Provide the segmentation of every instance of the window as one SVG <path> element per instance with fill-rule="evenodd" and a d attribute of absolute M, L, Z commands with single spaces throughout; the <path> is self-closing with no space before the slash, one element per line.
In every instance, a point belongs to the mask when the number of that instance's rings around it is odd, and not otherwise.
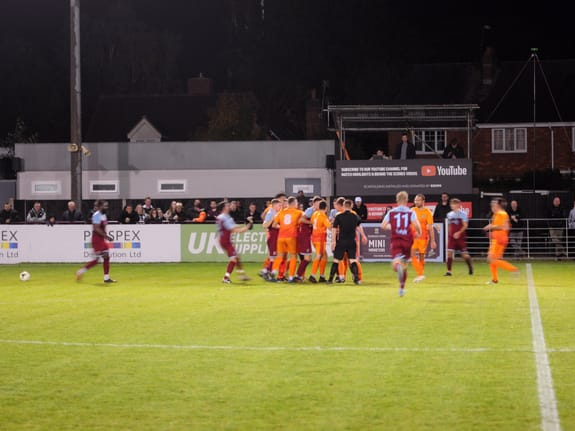
<path fill-rule="evenodd" d="M 416 153 L 441 153 L 444 151 L 446 143 L 446 134 L 445 130 L 421 130 L 414 133 L 414 144 L 416 148 Z"/>
<path fill-rule="evenodd" d="M 46 181 L 44 182 L 39 181 L 35 182 L 32 182 L 32 194 L 59 194 L 61 190 L 61 181 Z"/>
<path fill-rule="evenodd" d="M 159 192 L 169 193 L 170 192 L 186 192 L 186 180 L 160 180 L 158 184 L 159 184 Z"/>
<path fill-rule="evenodd" d="M 506 128 L 504 129 L 492 129 L 492 153 L 523 153 L 527 152 L 527 128 Z"/>
<path fill-rule="evenodd" d="M 91 192 L 96 193 L 117 193 L 119 188 L 119 183 L 115 181 L 90 181 L 90 188 Z"/>

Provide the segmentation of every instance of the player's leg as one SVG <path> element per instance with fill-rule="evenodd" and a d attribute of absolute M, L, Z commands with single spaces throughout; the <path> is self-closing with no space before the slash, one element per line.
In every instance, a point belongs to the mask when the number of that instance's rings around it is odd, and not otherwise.
<path fill-rule="evenodd" d="M 468 267 L 468 274 L 471 275 L 473 274 L 473 266 L 472 259 L 466 248 L 461 251 L 461 255 Z"/>
<path fill-rule="evenodd" d="M 411 258 L 411 263 L 414 269 L 419 276 L 420 269 L 420 265 L 418 247 L 418 240 L 415 240 L 411 249 L 411 254 L 410 252 Z"/>
<path fill-rule="evenodd" d="M 288 281 L 293 281 L 296 273 L 297 265 L 297 240 L 294 238 L 290 238 L 288 241 L 289 268 Z"/>
<path fill-rule="evenodd" d="M 394 258 L 391 263 L 393 270 L 396 272 L 399 284 L 399 293 L 402 297 L 404 293 L 405 284 L 407 277 L 407 265 L 403 256 L 401 255 Z"/>
<path fill-rule="evenodd" d="M 447 272 L 443 275 L 447 276 L 451 276 L 452 274 L 452 267 L 454 256 L 454 250 L 452 249 L 448 249 L 447 252 L 447 257 L 446 262 Z"/>
<path fill-rule="evenodd" d="M 498 255 L 496 259 L 494 259 L 493 264 L 498 268 L 511 272 L 517 272 L 518 268 L 502 258 L 504 255 L 506 244 L 499 243 L 498 246 Z"/>
<path fill-rule="evenodd" d="M 321 242 L 314 242 L 313 245 L 314 251 L 315 249 L 315 254 L 312 265 L 309 278 L 308 280 L 313 283 L 317 282 L 317 280 L 316 275 L 319 268 L 323 250 L 321 248 Z"/>
<path fill-rule="evenodd" d="M 90 269 L 97 265 L 99 261 L 100 257 L 100 253 L 95 253 L 95 258 L 92 260 L 88 262 L 81 268 L 76 272 L 76 281 L 80 281 L 84 274 Z"/>
<path fill-rule="evenodd" d="M 499 257 L 499 248 L 497 242 L 493 239 L 491 239 L 487 259 L 489 264 L 491 275 L 491 280 L 489 283 L 495 284 L 498 283 L 498 275 L 497 266 L 495 262 Z"/>
<path fill-rule="evenodd" d="M 287 257 L 287 245 L 284 238 L 277 239 L 277 256 L 273 263 L 272 269 L 272 273 L 269 281 L 274 281 L 278 279 L 278 275 L 280 271 L 280 267 Z"/>
<path fill-rule="evenodd" d="M 109 272 L 110 274 L 110 259 L 108 250 L 104 250 L 101 255 L 103 260 L 103 264 L 104 282 L 107 283 L 115 283 L 116 281 L 110 277 Z"/>

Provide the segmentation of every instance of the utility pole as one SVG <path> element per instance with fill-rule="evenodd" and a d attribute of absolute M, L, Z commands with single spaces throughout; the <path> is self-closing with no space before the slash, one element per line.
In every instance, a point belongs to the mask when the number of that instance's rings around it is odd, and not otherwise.
<path fill-rule="evenodd" d="M 71 105 L 70 120 L 71 124 L 70 143 L 69 149 L 71 156 L 71 199 L 75 201 L 77 208 L 82 209 L 82 143 L 81 120 L 81 66 L 80 43 L 80 0 L 70 0 L 70 38 L 71 42 L 70 49 L 70 87 Z"/>

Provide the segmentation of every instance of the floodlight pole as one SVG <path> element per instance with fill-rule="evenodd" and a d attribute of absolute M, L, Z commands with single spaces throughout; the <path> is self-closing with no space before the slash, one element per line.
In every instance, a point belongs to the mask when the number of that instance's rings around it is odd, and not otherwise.
<path fill-rule="evenodd" d="M 75 201 L 77 208 L 82 208 L 82 149 L 81 114 L 81 66 L 80 43 L 80 0 L 70 0 L 70 38 L 71 42 L 70 47 L 70 88 L 71 106 L 70 119 L 71 127 L 70 142 L 71 166 L 71 199 Z"/>
<path fill-rule="evenodd" d="M 536 136 L 535 138 L 536 130 L 536 65 L 538 58 L 537 56 L 538 48 L 531 48 L 531 58 L 533 62 L 533 122 L 532 145 L 532 153 L 531 155 L 533 163 L 532 178 L 532 189 L 535 190 L 536 188 L 536 161 L 537 159 L 535 154 L 536 146 Z"/>

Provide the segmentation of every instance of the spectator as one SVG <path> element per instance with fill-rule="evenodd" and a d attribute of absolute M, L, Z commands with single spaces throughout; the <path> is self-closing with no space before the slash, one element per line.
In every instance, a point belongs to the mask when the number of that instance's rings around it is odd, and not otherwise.
<path fill-rule="evenodd" d="M 451 197 L 446 193 L 441 193 L 441 202 L 436 205 L 433 215 L 434 223 L 444 223 L 447 214 L 451 211 L 449 202 Z"/>
<path fill-rule="evenodd" d="M 204 223 L 207 217 L 207 213 L 201 204 L 201 200 L 195 198 L 192 209 L 189 215 L 193 223 Z"/>
<path fill-rule="evenodd" d="M 560 197 L 556 196 L 553 199 L 552 204 L 548 212 L 548 217 L 549 235 L 554 247 L 555 259 L 559 261 L 562 257 L 566 257 L 566 254 L 563 242 L 565 227 L 566 212 L 561 205 Z"/>
<path fill-rule="evenodd" d="M 175 215 L 176 211 L 177 202 L 176 201 L 172 201 L 169 208 L 164 212 L 164 218 L 169 222 L 173 222 L 173 216 Z"/>
<path fill-rule="evenodd" d="M 303 190 L 299 190 L 297 193 L 296 198 L 298 202 L 298 206 L 301 205 L 305 208 L 308 201 L 306 198 Z"/>
<path fill-rule="evenodd" d="M 156 212 L 159 224 L 160 223 L 167 223 L 163 210 L 159 207 L 157 209 L 156 207 Z"/>
<path fill-rule="evenodd" d="M 45 223 L 46 221 L 46 213 L 44 209 L 42 207 L 40 202 L 36 201 L 33 205 L 32 209 L 28 212 L 26 219 L 27 223 Z"/>
<path fill-rule="evenodd" d="M 571 229 L 575 229 L 575 201 L 573 207 L 570 211 L 568 217 L 568 228 Z"/>
<path fill-rule="evenodd" d="M 156 208 L 152 208 L 149 213 L 149 218 L 148 223 L 153 224 L 160 224 L 164 222 L 163 216 L 158 214 L 158 209 Z"/>
<path fill-rule="evenodd" d="M 373 154 L 370 158 L 370 160 L 383 160 L 390 159 L 390 157 L 386 155 L 385 154 L 382 149 L 377 149 L 375 154 Z"/>
<path fill-rule="evenodd" d="M 573 207 L 570 211 L 568 217 L 569 239 L 570 247 L 572 247 L 575 242 L 575 201 Z M 574 252 L 572 248 L 570 254 L 572 257 L 575 252 Z"/>
<path fill-rule="evenodd" d="M 232 217 L 235 223 L 242 223 L 244 219 L 243 214 L 240 209 L 238 203 L 238 201 L 232 200 L 229 207 L 230 209 L 229 215 Z"/>
<path fill-rule="evenodd" d="M 250 202 L 248 209 L 245 215 L 244 219 L 247 223 L 249 221 L 248 217 L 251 217 L 252 223 L 262 223 L 261 214 L 258 210 L 257 212 L 257 207 L 255 203 L 254 202 Z"/>
<path fill-rule="evenodd" d="M 13 208 L 11 202 L 8 202 L 4 203 L 3 208 L 0 212 L 0 224 L 10 224 L 18 221 L 18 214 Z"/>
<path fill-rule="evenodd" d="M 444 150 L 442 157 L 445 159 L 465 158 L 463 147 L 459 143 L 459 142 L 456 138 L 452 138 L 449 143 Z"/>
<path fill-rule="evenodd" d="M 361 197 L 357 196 L 354 201 L 354 206 L 353 204 L 352 210 L 360 217 L 361 221 L 366 221 L 368 217 L 368 211 L 367 207 L 363 204 L 362 199 Z"/>
<path fill-rule="evenodd" d="M 521 213 L 519 209 L 517 200 L 511 200 L 510 205 L 507 211 L 509 215 L 510 221 L 510 225 L 509 242 L 513 248 L 514 253 L 514 257 L 521 257 L 525 254 L 521 247 L 524 232 L 523 227 L 522 217 Z"/>
<path fill-rule="evenodd" d="M 394 159 L 402 160 L 411 159 L 416 159 L 416 151 L 415 147 L 408 139 L 408 133 L 404 132 L 401 136 L 401 142 L 397 145 L 395 150 Z"/>
<path fill-rule="evenodd" d="M 142 206 L 144 212 L 149 215 L 150 211 L 155 207 L 152 205 L 152 201 L 150 197 L 146 197 Z"/>
<path fill-rule="evenodd" d="M 50 215 L 48 218 L 47 225 L 51 227 L 53 227 L 56 223 L 56 217 L 54 215 Z"/>
<path fill-rule="evenodd" d="M 219 213 L 217 209 L 218 205 L 216 201 L 211 199 L 209 208 L 207 211 L 207 217 L 206 219 L 211 221 L 215 221 Z"/>
<path fill-rule="evenodd" d="M 131 204 L 127 204 L 122 211 L 118 221 L 122 224 L 136 224 L 138 221 L 138 215 L 134 212 L 133 207 Z"/>
<path fill-rule="evenodd" d="M 149 223 L 149 215 L 144 211 L 143 206 L 142 204 L 137 204 L 136 207 L 135 212 L 137 216 L 137 223 L 140 224 L 145 224 Z"/>
<path fill-rule="evenodd" d="M 62 221 L 67 222 L 84 222 L 83 217 L 81 212 L 77 209 L 76 210 L 76 205 L 74 201 L 70 200 L 68 204 L 67 210 L 63 212 L 62 217 Z"/>
<path fill-rule="evenodd" d="M 188 218 L 184 209 L 183 203 L 181 202 L 177 202 L 175 207 L 175 211 L 173 215 L 172 216 L 172 222 L 177 223 L 181 223 L 185 222 Z"/>

